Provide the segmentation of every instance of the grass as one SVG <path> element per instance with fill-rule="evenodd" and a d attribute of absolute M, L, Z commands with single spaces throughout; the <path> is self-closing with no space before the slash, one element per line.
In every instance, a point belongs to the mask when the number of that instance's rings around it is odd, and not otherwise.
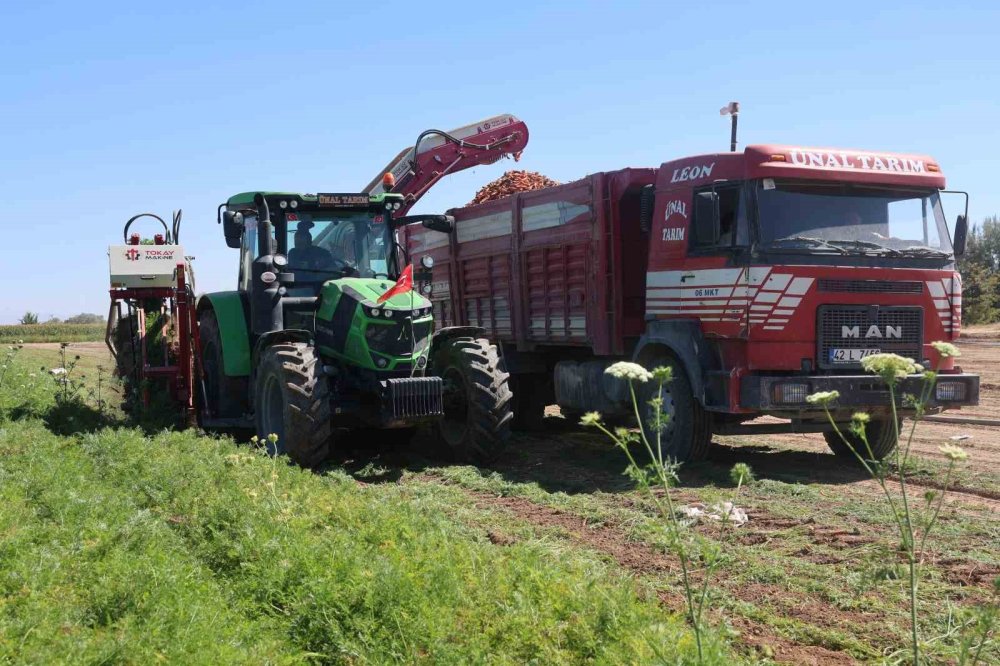
<path fill-rule="evenodd" d="M 122 662 L 127 663 L 608 663 L 693 662 L 694 639 L 681 618 L 665 610 L 643 585 L 596 554 L 538 537 L 495 546 L 481 527 L 455 516 L 475 513 L 456 499 L 456 488 L 390 483 L 361 484 L 338 469 L 317 476 L 223 439 L 166 431 L 149 438 L 136 428 L 114 426 L 116 415 L 95 416 L 86 405 L 54 414 L 53 382 L 33 368 L 40 358 L 31 350 L 0 389 L 7 419 L 0 426 L 0 663 Z M 733 663 L 717 643 L 712 652 L 714 663 Z M 67 417 L 83 427 L 64 435 Z"/>
<path fill-rule="evenodd" d="M 19 341 L 27 343 L 42 342 L 70 342 L 99 341 L 104 339 L 105 331 L 105 324 L 61 324 L 7 325 L 0 325 L 0 344 L 12 344 Z"/>

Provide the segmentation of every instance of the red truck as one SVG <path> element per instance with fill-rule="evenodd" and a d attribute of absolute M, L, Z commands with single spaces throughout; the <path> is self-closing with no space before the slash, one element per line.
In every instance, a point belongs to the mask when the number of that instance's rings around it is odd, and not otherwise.
<path fill-rule="evenodd" d="M 428 255 L 433 261 L 431 284 L 435 321 L 444 326 L 479 325 L 500 345 L 513 385 L 515 418 L 522 427 L 539 423 L 546 405 L 557 403 L 568 416 L 592 410 L 623 416 L 632 412 L 626 385 L 603 372 L 613 362 L 627 358 L 648 367 L 671 365 L 675 376 L 663 398 L 672 418 L 664 435 L 666 448 L 679 460 L 704 457 L 713 434 L 762 434 L 784 432 L 824 432 L 835 454 L 851 454 L 831 432 L 824 414 L 805 402 L 816 391 L 839 390 L 834 417 L 845 422 L 860 408 L 873 414 L 868 433 L 876 457 L 886 456 L 895 447 L 887 387 L 860 367 L 861 358 L 879 352 L 893 352 L 942 369 L 931 399 L 931 411 L 978 403 L 979 377 L 962 372 L 950 358 L 939 359 L 930 342 L 959 338 L 962 282 L 954 264 L 965 245 L 966 216 L 958 215 L 952 239 L 940 201 L 945 179 L 938 164 L 929 156 L 774 145 L 751 145 L 742 152 L 708 154 L 669 161 L 656 168 L 633 168 L 597 173 L 571 183 L 454 210 L 454 233 L 446 235 L 413 227 L 404 240 L 412 262 Z M 923 377 L 914 374 L 901 382 L 901 393 L 918 393 Z M 764 414 L 780 418 L 781 422 L 747 423 Z"/>

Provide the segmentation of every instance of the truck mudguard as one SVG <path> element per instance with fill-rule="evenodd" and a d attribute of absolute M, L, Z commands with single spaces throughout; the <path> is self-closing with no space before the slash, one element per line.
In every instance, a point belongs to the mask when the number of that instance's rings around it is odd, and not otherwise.
<path fill-rule="evenodd" d="M 250 376 L 251 356 L 248 328 L 241 295 L 237 291 L 207 293 L 198 298 L 197 309 L 199 313 L 206 309 L 213 309 L 219 328 L 221 338 L 224 374 L 231 377 Z"/>
<path fill-rule="evenodd" d="M 700 321 L 694 320 L 655 320 L 647 323 L 646 332 L 640 339 L 633 355 L 633 360 L 639 363 L 654 355 L 657 347 L 664 348 L 674 355 L 683 366 L 691 385 L 693 394 L 704 407 L 706 402 L 704 373 L 702 369 L 711 370 L 716 364 L 702 334 Z"/>

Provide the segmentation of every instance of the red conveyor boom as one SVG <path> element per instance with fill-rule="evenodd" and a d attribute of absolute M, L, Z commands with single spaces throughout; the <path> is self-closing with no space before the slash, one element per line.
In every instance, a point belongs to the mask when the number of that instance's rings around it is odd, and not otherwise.
<path fill-rule="evenodd" d="M 512 157 L 517 160 L 528 141 L 528 129 L 524 122 L 509 114 L 503 114 L 447 132 L 428 130 L 420 134 L 414 147 L 401 151 L 363 190 L 370 194 L 384 193 L 383 178 L 384 173 L 391 173 L 395 180 L 393 192 L 403 194 L 406 198 L 406 203 L 396 215 L 403 215 L 437 182 L 444 176 L 476 166 L 493 163 L 504 157 Z"/>

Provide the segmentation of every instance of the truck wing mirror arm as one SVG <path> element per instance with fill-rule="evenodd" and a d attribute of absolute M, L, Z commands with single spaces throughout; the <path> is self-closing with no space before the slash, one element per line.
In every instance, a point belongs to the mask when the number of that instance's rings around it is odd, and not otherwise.
<path fill-rule="evenodd" d="M 420 224 L 428 229 L 445 233 L 450 233 L 454 230 L 455 218 L 450 215 L 431 214 L 429 215 L 417 215 L 400 217 L 393 220 L 393 224 L 396 228 L 412 224 Z"/>

